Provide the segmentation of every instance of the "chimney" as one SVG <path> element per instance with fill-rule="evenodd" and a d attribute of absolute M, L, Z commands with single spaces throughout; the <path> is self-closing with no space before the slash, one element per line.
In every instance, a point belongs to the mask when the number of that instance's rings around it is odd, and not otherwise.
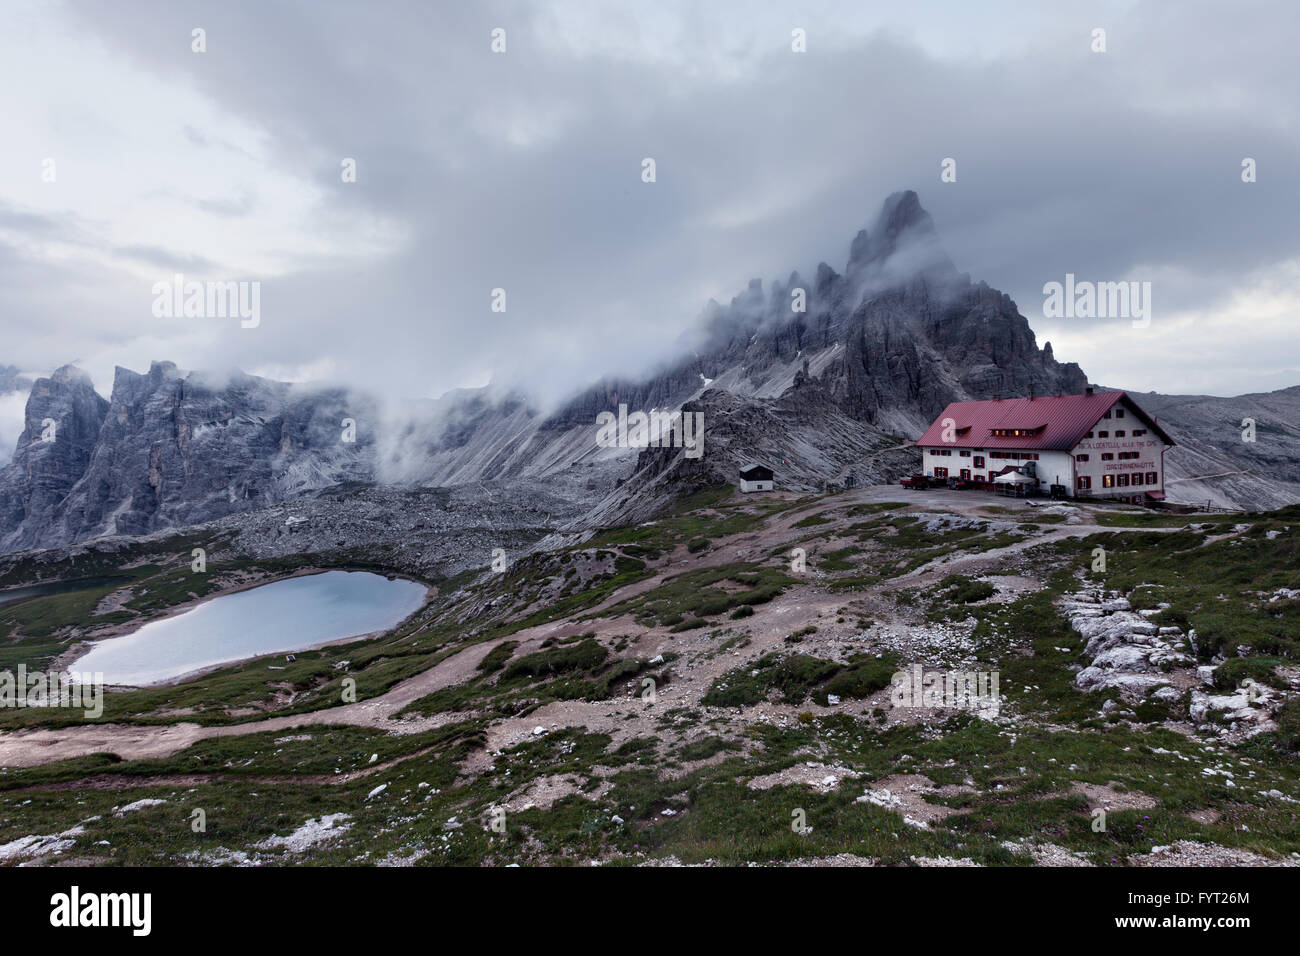
<path fill-rule="evenodd" d="M 1086 387 L 1086 395 L 1090 396 L 1094 394 L 1094 388 L 1090 385 Z"/>

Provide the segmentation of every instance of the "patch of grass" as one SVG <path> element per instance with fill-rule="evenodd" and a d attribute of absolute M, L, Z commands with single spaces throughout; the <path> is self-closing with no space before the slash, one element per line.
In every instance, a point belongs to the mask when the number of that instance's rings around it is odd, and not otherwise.
<path fill-rule="evenodd" d="M 849 658 L 848 664 L 812 692 L 812 699 L 822 706 L 828 706 L 828 696 L 832 695 L 844 699 L 864 699 L 889 686 L 893 676 L 899 670 L 900 662 L 896 655 L 890 653 L 879 656 L 864 654 L 856 654 Z"/>
<path fill-rule="evenodd" d="M 823 513 L 815 513 L 804 518 L 796 522 L 791 526 L 794 528 L 803 528 L 812 527 L 829 523 L 831 519 Z"/>
<path fill-rule="evenodd" d="M 835 662 L 803 654 L 784 656 L 771 652 L 751 664 L 743 665 L 724 674 L 715 680 L 701 702 L 711 706 L 746 706 L 758 703 L 765 699 L 770 691 L 776 690 L 784 703 L 797 704 L 806 699 L 810 691 L 840 671 L 842 666 Z"/>
<path fill-rule="evenodd" d="M 1276 668 L 1287 663 L 1280 658 L 1265 656 L 1252 656 L 1241 658 L 1230 658 L 1218 666 L 1213 673 L 1214 687 L 1220 690 L 1233 690 L 1242 686 L 1243 682 L 1249 678 L 1259 684 L 1278 686 L 1279 682 L 1275 673 Z"/>
<path fill-rule="evenodd" d="M 632 613 L 643 626 L 665 626 L 680 627 L 686 614 L 699 618 L 715 617 L 745 605 L 754 605 L 770 601 L 792 583 L 793 579 L 777 569 L 755 564 L 742 563 L 701 569 L 668 578 L 656 588 L 642 595 L 619 603 L 608 611 L 609 615 Z"/>
<path fill-rule="evenodd" d="M 502 675 L 504 681 L 518 676 L 547 677 L 579 669 L 588 670 L 604 662 L 608 655 L 608 650 L 592 638 L 586 638 L 575 644 L 537 652 L 523 656 L 506 667 Z"/>
<path fill-rule="evenodd" d="M 512 655 L 514 651 L 520 644 L 516 641 L 504 641 L 490 650 L 478 663 L 475 669 L 487 675 L 503 668 Z"/>
<path fill-rule="evenodd" d="M 678 755 L 681 760 L 688 762 L 706 760 L 721 752 L 728 751 L 737 751 L 742 749 L 740 744 L 717 736 L 709 736 L 684 745 L 678 751 Z"/>

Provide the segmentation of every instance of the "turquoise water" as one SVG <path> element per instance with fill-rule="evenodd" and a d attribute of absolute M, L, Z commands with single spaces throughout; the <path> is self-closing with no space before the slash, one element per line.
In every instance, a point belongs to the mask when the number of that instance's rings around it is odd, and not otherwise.
<path fill-rule="evenodd" d="M 80 673 L 102 672 L 104 683 L 140 686 L 162 682 L 209 667 L 271 653 L 293 651 L 393 627 L 423 604 L 426 586 L 402 579 L 389 581 L 383 576 L 367 572 L 330 571 L 283 580 L 237 593 L 216 597 L 176 616 L 146 624 L 131 634 L 96 642 L 88 653 L 73 663 L 69 670 Z"/>

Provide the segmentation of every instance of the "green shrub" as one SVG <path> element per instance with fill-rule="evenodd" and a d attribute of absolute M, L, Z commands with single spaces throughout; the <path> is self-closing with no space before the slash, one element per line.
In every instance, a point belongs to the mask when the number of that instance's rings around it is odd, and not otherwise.
<path fill-rule="evenodd" d="M 576 644 L 558 647 L 552 650 L 535 652 L 520 658 L 508 666 L 501 677 L 506 680 L 519 676 L 541 677 L 570 671 L 591 669 L 604 661 L 608 655 L 607 649 L 591 638 L 585 638 Z"/>
<path fill-rule="evenodd" d="M 796 704 L 804 700 L 812 689 L 840 670 L 841 664 L 820 658 L 799 654 L 783 657 L 775 653 L 769 653 L 750 665 L 743 665 L 724 674 L 716 680 L 702 699 L 702 703 L 714 706 L 745 706 L 761 702 L 773 688 L 777 690 L 786 704 Z"/>
<path fill-rule="evenodd" d="M 1263 656 L 1230 658 L 1216 668 L 1213 675 L 1214 687 L 1220 690 L 1230 690 L 1240 687 L 1247 678 L 1261 684 L 1271 684 L 1275 682 L 1274 669 L 1285 662 L 1278 658 Z"/>
<path fill-rule="evenodd" d="M 492 649 L 478 664 L 476 669 L 486 674 L 490 674 L 502 668 L 519 645 L 519 641 L 505 641 Z"/>
<path fill-rule="evenodd" d="M 844 699 L 863 699 L 891 685 L 893 675 L 898 669 L 898 661 L 892 654 L 879 658 L 869 655 L 856 655 L 849 660 L 849 665 L 812 693 L 813 700 L 825 707 L 828 703 L 828 694 Z"/>

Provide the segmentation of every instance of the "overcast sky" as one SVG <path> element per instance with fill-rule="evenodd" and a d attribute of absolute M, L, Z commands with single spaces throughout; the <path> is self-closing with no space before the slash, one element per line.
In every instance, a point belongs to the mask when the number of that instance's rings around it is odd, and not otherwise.
<path fill-rule="evenodd" d="M 144 370 L 152 358 L 294 379 L 340 379 L 393 394 L 429 395 L 494 379 L 556 397 L 606 372 L 633 372 L 662 357 L 711 296 L 726 301 L 753 276 L 768 281 L 827 262 L 842 271 L 851 238 L 892 190 L 916 188 L 958 268 L 1012 295 L 1038 335 L 1097 382 L 1132 389 L 1233 394 L 1300 384 L 1300 65 L 1300 4 L 1280 3 L 755 2 L 571 0 L 544 3 L 250 2 L 5 2 L 0 40 L 0 310 L 4 333 L 0 361 L 37 375 L 77 360 L 107 396 L 114 364 Z M 151 287 L 179 272 L 188 278 L 261 282 L 261 325 L 216 318 L 156 318 Z M 1152 321 L 1043 318 L 1043 285 L 1069 273 L 1083 280 L 1152 282 Z M 956 159 L 957 181 L 940 182 L 943 158 Z M 489 310 L 495 287 L 507 290 L 507 312 Z M 655 158 L 657 182 L 642 183 L 642 158 Z M 342 183 L 341 162 L 356 159 L 357 183 Z M 1244 157 L 1256 160 L 1258 182 L 1242 183 Z M 793 29 L 806 30 L 807 53 L 791 51 Z M 506 52 L 491 52 L 493 29 L 505 29 Z M 1094 28 L 1106 30 L 1106 53 L 1092 52 Z M 192 51 L 194 28 L 206 31 L 206 53 Z"/>

